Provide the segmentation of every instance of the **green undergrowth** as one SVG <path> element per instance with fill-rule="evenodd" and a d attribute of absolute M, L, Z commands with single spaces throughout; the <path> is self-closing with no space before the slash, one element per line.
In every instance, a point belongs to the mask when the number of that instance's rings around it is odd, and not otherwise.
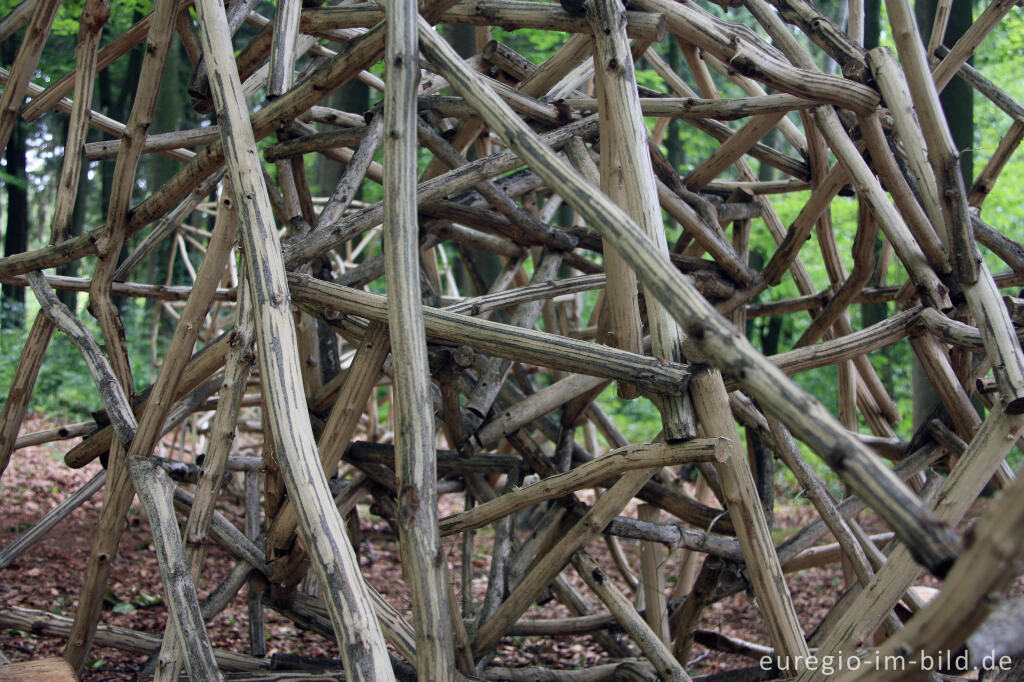
<path fill-rule="evenodd" d="M 89 419 L 92 412 L 102 407 L 95 384 L 79 351 L 65 334 L 56 331 L 49 342 L 29 404 L 30 413 L 63 422 Z M 129 355 L 137 390 L 145 388 L 155 375 L 150 361 L 152 312 L 143 302 L 127 304 L 122 312 Z M 26 309 L 26 323 L 23 329 L 0 328 L 0 408 L 6 403 L 37 309 L 33 300 Z M 98 327 L 88 313 L 79 310 L 78 316 L 105 350 Z M 170 336 L 170 330 L 157 341 L 162 348 Z"/>

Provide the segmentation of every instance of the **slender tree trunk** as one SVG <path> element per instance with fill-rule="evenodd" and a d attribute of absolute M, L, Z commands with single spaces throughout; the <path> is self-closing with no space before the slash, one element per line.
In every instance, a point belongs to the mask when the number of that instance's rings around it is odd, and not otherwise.
<path fill-rule="evenodd" d="M 865 0 L 864 4 L 865 12 L 865 28 L 864 45 L 865 49 L 871 49 L 878 46 L 879 42 L 881 27 L 881 8 L 882 0 Z"/>
<path fill-rule="evenodd" d="M 6 149 L 6 163 L 4 183 L 7 189 L 7 216 L 4 237 L 4 255 L 8 256 L 26 251 L 28 244 L 28 187 L 26 169 L 26 125 L 19 120 L 15 124 Z M 21 286 L 3 285 L 0 300 L 0 328 L 23 328 L 25 321 L 25 288 Z M 14 41 L 8 41 L 4 44 L 3 53 L 4 63 L 11 63 L 15 57 L 17 47 Z"/>
<path fill-rule="evenodd" d="M 973 180 L 973 146 L 974 128 L 973 105 L 973 89 L 961 79 L 953 79 L 940 94 L 940 101 L 956 146 L 961 152 L 961 171 L 966 186 L 970 187 Z M 913 363 L 913 406 L 915 431 L 939 402 L 935 390 L 915 357 Z M 973 23 L 973 3 L 968 0 L 952 2 L 946 33 L 942 42 L 947 46 L 953 45 Z M 914 7 L 918 26 L 924 41 L 930 37 L 938 0 L 917 0 Z"/>
<path fill-rule="evenodd" d="M 759 166 L 758 171 L 758 179 L 764 181 L 774 180 L 776 177 L 776 170 L 762 161 Z M 768 146 L 775 148 L 779 137 L 778 128 L 773 128 L 763 137 L 762 142 Z"/>
<path fill-rule="evenodd" d="M 81 234 L 85 223 L 89 194 L 86 190 L 87 186 L 88 162 L 83 157 L 80 168 L 79 188 L 67 233 L 68 238 L 72 238 Z M 58 291 L 58 298 L 63 303 L 73 312 L 77 312 L 78 295 L 76 291 Z M 76 277 L 79 271 L 79 261 L 73 261 L 57 267 L 57 275 Z"/>
<path fill-rule="evenodd" d="M 327 106 L 348 112 L 359 114 L 368 110 L 370 106 L 369 89 L 367 85 L 357 80 L 351 80 L 323 101 Z M 316 162 L 316 181 L 319 186 L 318 191 L 320 195 L 329 196 L 334 189 L 341 175 L 342 166 L 337 162 L 322 155 L 317 155 Z M 356 200 L 361 199 L 361 186 L 354 196 Z"/>
<path fill-rule="evenodd" d="M 866 50 L 878 47 L 881 29 L 881 10 L 882 0 L 865 0 L 864 4 L 865 12 L 865 25 L 864 46 Z M 888 303 L 884 302 L 877 303 L 866 303 L 861 305 L 862 327 L 870 326 L 879 322 L 888 317 Z M 893 392 L 891 362 L 886 364 L 886 370 L 883 374 L 883 379 L 888 391 Z M 882 248 L 884 237 L 880 234 L 877 239 L 875 250 L 877 264 Z M 871 282 L 871 286 L 880 286 L 881 278 L 876 276 Z M 891 354 L 890 348 L 880 350 L 888 358 Z"/>
<path fill-rule="evenodd" d="M 686 162 L 686 151 L 682 136 L 684 122 L 678 118 L 673 118 L 669 124 L 664 141 L 667 159 L 677 171 L 682 171 L 683 167 Z M 673 71 L 678 73 L 682 70 L 683 60 L 681 49 L 677 40 L 668 40 L 668 51 L 667 60 Z"/>

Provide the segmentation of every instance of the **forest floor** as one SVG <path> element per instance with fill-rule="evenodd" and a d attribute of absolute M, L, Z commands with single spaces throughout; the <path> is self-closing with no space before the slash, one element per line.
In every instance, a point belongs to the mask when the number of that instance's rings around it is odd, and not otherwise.
<path fill-rule="evenodd" d="M 0 574 L 0 611 L 16 606 L 73 616 L 103 496 L 98 493 Z M 63 454 L 71 445 L 53 444 L 16 451 L 0 483 L 0 547 L 6 547 L 19 533 L 99 471 L 98 461 L 76 471 L 63 465 Z M 101 622 L 162 635 L 166 618 L 156 554 L 150 538 L 144 511 L 136 500 L 113 567 Z M 600 663 L 605 655 L 602 648 L 588 636 L 505 638 L 499 647 L 494 663 L 505 666 L 536 665 L 565 668 L 588 667 Z M 411 619 L 408 597 L 396 551 L 396 540 L 386 523 L 359 506 L 363 542 L 359 551 L 365 577 L 397 608 Z M 839 566 L 827 566 L 787 575 L 800 621 L 808 631 L 822 619 L 837 597 L 843 581 Z M 706 609 L 698 627 L 765 645 L 769 639 L 747 595 L 741 592 Z M 268 608 L 266 612 L 267 654 L 284 653 L 315 657 L 338 657 L 335 643 L 300 629 Z M 215 617 L 208 630 L 215 646 L 248 654 L 247 606 L 244 588 L 225 611 Z M 92 648 L 84 680 L 134 680 L 147 657 L 99 646 Z M 0 651 L 14 662 L 60 655 L 64 640 L 8 628 L 0 628 Z M 688 671 L 695 675 L 756 665 L 756 660 L 706 650 L 697 645 Z M 210 549 L 205 572 L 198 586 L 201 599 L 228 574 L 234 560 L 215 546 Z M 775 536 L 782 537 L 808 522 L 814 514 L 808 507 L 779 505 L 775 521 Z M 474 546 L 474 595 L 478 604 L 486 587 L 490 536 L 481 531 Z M 461 544 L 459 537 L 446 539 L 447 554 L 455 576 L 460 576 Z M 531 617 L 567 617 L 569 612 L 553 601 L 526 614 Z M 603 542 L 595 542 L 588 548 L 612 575 L 618 576 Z M 442 515 L 453 513 L 461 508 L 461 494 L 442 497 Z M 639 567 L 637 542 L 626 540 L 622 543 L 632 566 Z M 238 510 L 222 504 L 221 511 L 239 523 Z M 673 575 L 679 553 L 670 556 L 667 575 Z M 586 590 L 576 575 L 568 571 L 581 589 Z M 29 429 L 44 428 L 42 422 Z"/>

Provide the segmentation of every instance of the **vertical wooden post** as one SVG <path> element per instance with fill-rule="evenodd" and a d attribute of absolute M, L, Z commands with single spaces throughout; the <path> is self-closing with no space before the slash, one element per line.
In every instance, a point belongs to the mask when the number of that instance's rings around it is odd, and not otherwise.
<path fill-rule="evenodd" d="M 422 315 L 416 197 L 417 172 L 416 89 L 419 76 L 417 28 L 417 6 L 415 0 L 388 0 L 385 6 L 386 18 L 385 58 L 387 77 L 384 98 L 384 195 L 384 250 L 388 287 L 388 316 L 395 377 L 393 409 L 396 447 L 396 477 L 398 481 L 398 522 L 404 575 L 411 589 L 417 653 L 417 672 L 422 679 L 450 680 L 455 674 L 454 651 L 443 556 L 438 525 L 434 420 L 429 388 L 429 371 Z"/>
<path fill-rule="evenodd" d="M 644 594 L 645 612 L 645 619 L 656 636 L 666 645 L 670 645 L 671 639 L 669 632 L 664 588 L 664 564 L 667 558 L 665 548 L 657 543 L 646 541 L 641 545 L 641 582 Z M 645 504 L 638 507 L 638 519 L 656 524 L 660 516 L 660 508 Z"/>
<path fill-rule="evenodd" d="M 794 660 L 809 653 L 783 574 L 746 459 L 740 445 L 740 436 L 732 416 L 727 393 L 720 373 L 715 369 L 697 374 L 691 381 L 691 396 L 700 423 L 705 431 L 728 439 L 729 455 L 724 463 L 716 463 L 726 507 L 729 511 L 746 560 L 747 567 L 762 614 L 777 656 Z"/>
<path fill-rule="evenodd" d="M 610 158 L 602 160 L 602 189 L 614 188 L 624 202 L 624 208 L 660 253 L 667 254 L 668 250 L 657 192 L 657 184 L 647 148 L 648 132 L 641 116 L 632 56 L 625 32 L 625 7 L 617 0 L 592 0 L 587 5 L 588 19 L 594 29 L 595 52 L 594 57 L 595 73 L 599 86 L 603 130 L 614 131 L 610 140 L 605 140 L 603 150 Z M 683 335 L 678 325 L 661 302 L 653 295 L 645 298 L 654 355 L 672 361 L 680 361 L 683 357 L 682 346 Z M 692 412 L 683 396 L 659 401 L 666 441 L 695 436 Z M 620 284 L 609 282 L 609 295 Z M 617 295 L 632 296 L 624 291 Z M 616 249 L 615 243 L 608 243 L 612 249 Z"/>

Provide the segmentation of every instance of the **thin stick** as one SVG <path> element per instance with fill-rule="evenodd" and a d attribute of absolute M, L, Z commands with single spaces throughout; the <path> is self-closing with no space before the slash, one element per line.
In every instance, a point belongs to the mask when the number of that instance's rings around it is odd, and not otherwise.
<path fill-rule="evenodd" d="M 27 336 L 10 386 L 7 400 L 0 415 L 0 477 L 7 468 L 12 453 L 16 446 L 18 434 L 21 428 L 46 350 L 56 326 L 47 315 L 37 315 Z"/>
<path fill-rule="evenodd" d="M 716 369 L 697 374 L 691 384 L 690 392 L 699 421 L 705 432 L 723 434 L 728 440 L 727 458 L 714 464 L 721 481 L 721 491 L 742 548 L 759 606 L 777 655 L 791 658 L 809 654 L 795 610 L 790 592 L 786 589 L 782 570 L 746 459 L 740 448 L 741 439 L 729 408 L 728 396 L 720 374 Z"/>
<path fill-rule="evenodd" d="M 664 548 L 653 542 L 644 542 L 641 547 L 641 583 L 644 591 L 645 619 L 653 632 L 665 645 L 670 645 L 671 641 L 667 617 L 663 565 L 667 557 Z M 657 523 L 660 513 L 659 509 L 651 505 L 641 505 L 638 509 L 638 518 L 642 521 Z"/>
<path fill-rule="evenodd" d="M 698 439 L 676 444 L 660 443 L 630 446 L 609 452 L 599 459 L 579 466 L 567 472 L 545 478 L 538 482 L 505 494 L 441 521 L 441 531 L 444 536 L 481 527 L 517 511 L 549 499 L 554 499 L 575 491 L 613 480 L 624 472 L 640 468 L 671 466 L 688 462 L 713 461 L 723 459 L 726 445 L 722 439 Z"/>
<path fill-rule="evenodd" d="M 658 252 L 667 254 L 668 250 L 657 193 L 654 172 L 647 148 L 647 130 L 641 115 L 632 58 L 627 42 L 622 14 L 624 10 L 612 0 L 594 0 L 587 5 L 588 18 L 594 28 L 595 38 L 594 64 L 602 85 L 603 100 L 606 105 L 602 120 L 608 122 L 605 130 L 614 131 L 610 146 L 605 151 L 614 155 L 608 161 L 616 165 L 621 176 L 618 180 L 626 213 L 633 219 Z M 658 297 L 649 295 L 645 299 L 654 355 L 669 361 L 680 361 L 683 357 L 682 347 L 683 332 Z M 689 438 L 695 434 L 692 411 L 681 395 L 677 398 L 668 397 L 659 403 L 665 437 L 669 440 Z M 620 247 L 612 239 L 610 245 L 614 250 Z"/>
<path fill-rule="evenodd" d="M 68 126 L 68 132 L 58 188 L 58 194 L 51 226 L 51 243 L 57 243 L 67 238 L 67 231 L 78 193 L 83 147 L 87 134 L 88 117 L 97 67 L 97 52 L 101 33 L 110 13 L 108 0 L 89 0 L 83 7 L 75 59 L 77 66 L 75 84 L 75 100 Z"/>
<path fill-rule="evenodd" d="M 29 82 L 35 70 L 60 4 L 59 0 L 38 0 L 35 5 L 32 16 L 23 38 L 5 88 L 0 98 L 0 156 L 5 150 L 29 86 Z"/>
<path fill-rule="evenodd" d="M 38 0 L 21 0 L 0 22 L 0 42 L 4 41 L 19 30 L 23 26 L 30 21 L 35 9 Z"/>
<path fill-rule="evenodd" d="M 161 575 L 171 618 L 182 639 L 185 652 L 185 665 L 191 679 L 216 680 L 223 679 L 215 661 L 213 649 L 200 612 L 197 594 L 187 567 L 172 503 L 173 482 L 150 458 L 130 457 L 125 464 L 146 509 L 159 561 Z"/>
<path fill-rule="evenodd" d="M 572 560 L 577 572 L 606 605 L 610 611 L 643 651 L 659 672 L 659 679 L 686 681 L 690 680 L 683 667 L 658 635 L 636 611 L 634 606 L 608 576 L 587 553 L 582 551 L 576 553 Z"/>
<path fill-rule="evenodd" d="M 19 556 L 41 539 L 58 523 L 69 515 L 82 504 L 90 499 L 104 485 L 106 478 L 106 470 L 99 472 L 80 488 L 54 507 L 0 552 L 0 569 L 6 568 Z"/>
<path fill-rule="evenodd" d="M 14 606 L 0 613 L 0 624 L 6 627 L 36 632 L 47 636 L 65 638 L 69 635 L 72 619 L 42 611 Z M 139 655 L 149 655 L 159 644 L 160 638 L 152 634 L 109 625 L 99 625 L 96 635 L 96 643 L 101 646 L 108 646 Z M 271 664 L 270 660 L 256 658 L 223 649 L 214 649 L 214 657 L 220 668 L 226 671 L 256 671 L 269 669 Z"/>

